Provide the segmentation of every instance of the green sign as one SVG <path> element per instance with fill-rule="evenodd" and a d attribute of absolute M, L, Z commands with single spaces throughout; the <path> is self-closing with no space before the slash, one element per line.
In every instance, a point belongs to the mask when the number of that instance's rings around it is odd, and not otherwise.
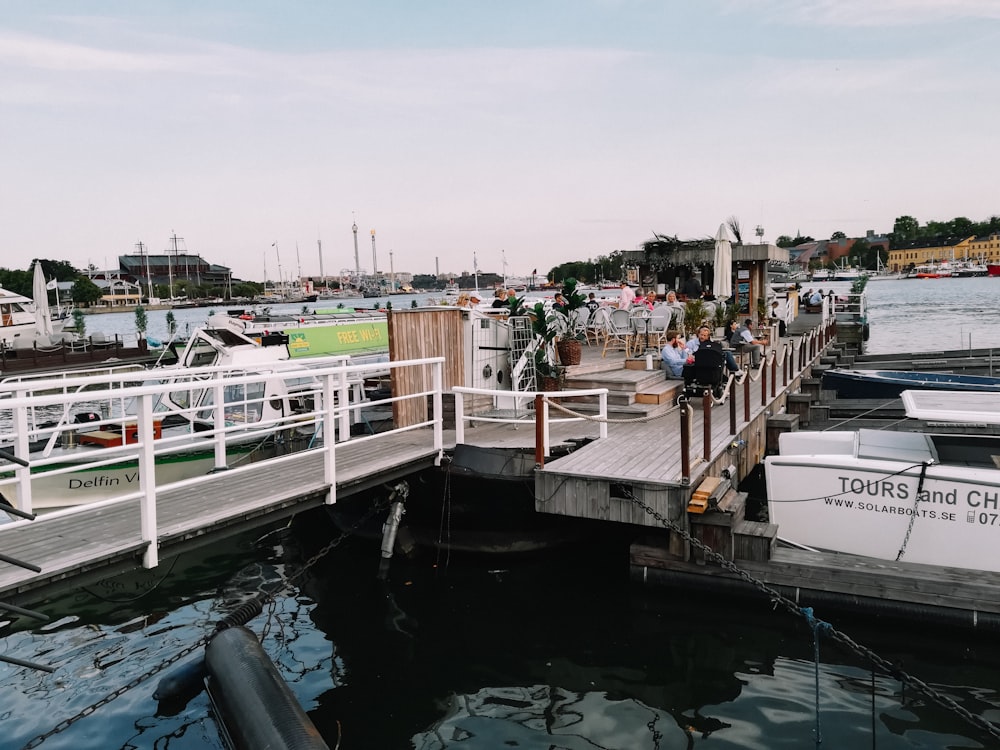
<path fill-rule="evenodd" d="M 373 351 L 388 350 L 387 321 L 374 321 L 332 325 L 288 330 L 288 346 L 290 357 L 295 358 L 327 355 L 368 353 Z"/>

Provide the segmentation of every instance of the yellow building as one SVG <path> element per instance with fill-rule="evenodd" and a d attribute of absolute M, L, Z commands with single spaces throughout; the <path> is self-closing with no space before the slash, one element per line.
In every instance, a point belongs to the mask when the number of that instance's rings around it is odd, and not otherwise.
<path fill-rule="evenodd" d="M 1000 263 L 1000 232 L 996 232 L 991 234 L 976 238 L 970 241 L 969 246 L 969 258 L 978 262 L 995 264 Z"/>
<path fill-rule="evenodd" d="M 936 238 L 916 240 L 889 250 L 887 266 L 894 271 L 904 270 L 914 266 L 933 263 L 958 260 L 975 257 L 971 249 L 975 237 L 959 238 L 952 237 L 944 238 Z"/>

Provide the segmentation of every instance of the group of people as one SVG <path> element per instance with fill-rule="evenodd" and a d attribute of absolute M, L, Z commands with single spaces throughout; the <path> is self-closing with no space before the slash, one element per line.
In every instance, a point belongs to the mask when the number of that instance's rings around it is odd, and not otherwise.
<path fill-rule="evenodd" d="M 731 349 L 724 349 L 719 342 L 711 341 L 711 327 L 703 324 L 692 337 L 686 342 L 678 330 L 671 330 L 666 333 L 667 342 L 661 352 L 662 366 L 667 372 L 669 377 L 682 378 L 684 365 L 694 364 L 694 353 L 701 348 L 713 348 L 721 352 L 724 356 L 727 370 L 736 376 L 739 383 L 746 375 L 739 367 Z M 749 352 L 752 368 L 758 368 L 764 349 L 762 339 L 755 337 L 751 329 L 752 321 L 747 318 L 741 326 L 735 319 L 729 326 L 730 333 L 729 344 L 734 349 L 742 349 Z"/>

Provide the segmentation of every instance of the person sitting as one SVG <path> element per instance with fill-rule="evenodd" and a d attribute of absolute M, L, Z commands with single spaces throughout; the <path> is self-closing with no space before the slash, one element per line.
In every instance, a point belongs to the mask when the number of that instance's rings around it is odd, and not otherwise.
<path fill-rule="evenodd" d="M 693 361 L 693 356 L 685 346 L 683 339 L 677 330 L 670 330 L 665 333 L 667 342 L 661 353 L 662 369 L 666 370 L 668 378 L 683 378 L 683 366 Z"/>
<path fill-rule="evenodd" d="M 706 286 L 702 291 L 701 300 L 708 302 L 713 302 L 717 301 L 717 299 L 710 287 Z"/>
<path fill-rule="evenodd" d="M 644 307 L 648 310 L 652 310 L 657 300 L 655 292 L 650 291 L 643 297 L 637 297 L 633 304 L 633 309 L 640 307 Z"/>
<path fill-rule="evenodd" d="M 704 325 L 699 327 L 695 335 L 690 338 L 686 345 L 687 349 L 692 353 L 696 352 L 702 347 L 709 347 L 717 349 L 723 353 L 726 363 L 726 367 L 728 371 L 736 376 L 739 382 L 742 382 L 743 371 L 739 367 L 731 351 L 722 349 L 718 343 L 711 340 L 711 330 L 709 326 Z"/>
<path fill-rule="evenodd" d="M 761 360 L 764 348 L 760 340 L 756 339 L 751 330 L 752 323 L 751 319 L 746 319 L 742 326 L 736 327 L 736 320 L 730 325 L 733 332 L 730 341 L 731 345 L 737 349 L 743 349 L 750 352 L 751 362 L 751 367 L 756 369 L 759 365 Z"/>
<path fill-rule="evenodd" d="M 495 298 L 492 303 L 491 308 L 498 309 L 508 307 L 506 291 L 502 288 L 498 288 L 495 293 Z"/>
<path fill-rule="evenodd" d="M 567 305 L 567 301 L 562 294 L 557 292 L 555 295 L 554 300 L 552 304 L 552 310 L 557 311 L 564 311 Z"/>
<path fill-rule="evenodd" d="M 811 294 L 808 301 L 808 305 L 812 307 L 817 307 L 821 305 L 823 301 L 824 294 L 822 289 L 819 289 Z"/>

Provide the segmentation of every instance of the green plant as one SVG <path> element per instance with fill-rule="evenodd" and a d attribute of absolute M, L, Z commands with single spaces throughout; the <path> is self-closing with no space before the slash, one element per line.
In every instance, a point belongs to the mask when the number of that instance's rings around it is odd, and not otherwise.
<path fill-rule="evenodd" d="M 729 310 L 727 304 L 720 299 L 716 304 L 713 317 L 713 323 L 716 328 L 722 328 L 726 326 L 729 319 Z"/>
<path fill-rule="evenodd" d="M 767 303 L 765 297 L 762 296 L 757 298 L 755 307 L 758 321 L 764 321 L 767 316 Z"/>
<path fill-rule="evenodd" d="M 417 300 L 413 299 L 415 300 L 411 300 L 411 308 L 417 308 L 418 306 Z"/>
<path fill-rule="evenodd" d="M 147 313 L 141 304 L 136 306 L 134 313 L 136 330 L 137 334 L 137 339 L 141 339 L 144 335 L 147 329 L 148 323 Z"/>
<path fill-rule="evenodd" d="M 687 301 L 684 305 L 684 326 L 686 331 L 693 331 L 706 322 L 708 316 L 708 312 L 703 301 L 699 299 Z"/>
<path fill-rule="evenodd" d="M 85 334 L 86 328 L 85 315 L 78 307 L 72 310 L 72 315 L 74 328 L 78 336 L 82 338 Z"/>
<path fill-rule="evenodd" d="M 172 311 L 168 310 L 165 317 L 168 335 L 172 337 L 176 333 L 177 327 L 177 322 L 175 317 Z"/>
<path fill-rule="evenodd" d="M 578 281 L 573 278 L 568 278 L 564 283 L 561 293 L 565 301 L 563 305 L 557 308 L 554 307 L 547 323 L 553 330 L 555 336 L 565 337 L 571 334 L 582 341 L 583 336 L 581 332 L 574 330 L 575 311 L 585 306 L 587 298 L 577 290 Z"/>

